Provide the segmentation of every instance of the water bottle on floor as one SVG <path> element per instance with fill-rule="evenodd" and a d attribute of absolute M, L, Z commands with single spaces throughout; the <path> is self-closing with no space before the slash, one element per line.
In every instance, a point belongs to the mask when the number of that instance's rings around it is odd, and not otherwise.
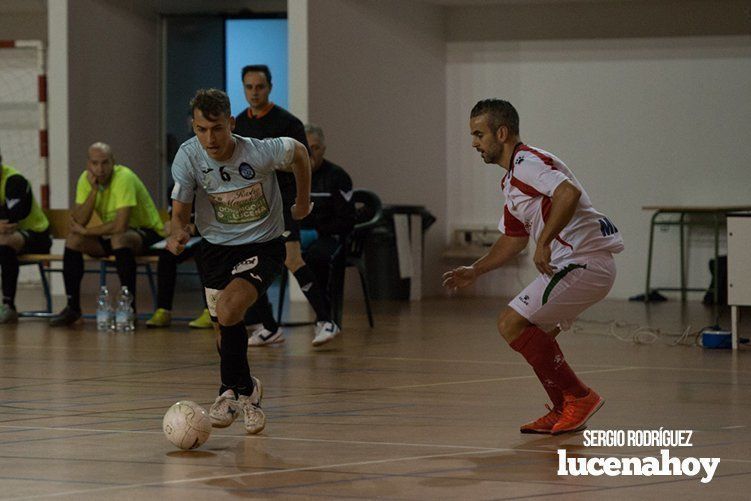
<path fill-rule="evenodd" d="M 105 285 L 100 288 L 100 292 L 98 297 L 96 313 L 97 330 L 100 332 L 105 332 L 110 330 L 112 326 L 112 318 L 113 314 L 108 289 L 106 285 Z"/>
<path fill-rule="evenodd" d="M 130 332 L 134 330 L 134 312 L 132 303 L 133 297 L 127 287 L 128 286 L 122 286 L 118 297 L 115 315 L 116 330 L 119 332 Z"/>

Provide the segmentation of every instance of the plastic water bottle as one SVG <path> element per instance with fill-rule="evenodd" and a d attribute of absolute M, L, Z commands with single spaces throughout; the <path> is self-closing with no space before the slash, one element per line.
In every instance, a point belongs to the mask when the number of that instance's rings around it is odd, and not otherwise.
<path fill-rule="evenodd" d="M 133 307 L 132 303 L 133 297 L 127 287 L 128 286 L 122 286 L 118 297 L 115 314 L 115 318 L 116 330 L 119 332 L 129 332 L 133 331 L 135 327 L 134 322 L 135 320 Z"/>
<path fill-rule="evenodd" d="M 109 292 L 106 285 L 100 288 L 100 292 L 98 297 L 96 313 L 97 331 L 104 332 L 110 330 L 112 323 L 112 307 L 110 301 Z"/>

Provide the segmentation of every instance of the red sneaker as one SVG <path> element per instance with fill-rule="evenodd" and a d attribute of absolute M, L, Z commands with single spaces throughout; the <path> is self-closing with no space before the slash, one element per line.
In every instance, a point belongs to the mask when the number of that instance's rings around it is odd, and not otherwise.
<path fill-rule="evenodd" d="M 550 434 L 555 435 L 567 432 L 573 432 L 578 431 L 584 428 L 588 419 L 598 411 L 604 403 L 604 399 L 597 394 L 594 390 L 590 389 L 589 393 L 586 396 L 578 398 L 568 395 L 564 395 L 564 405 L 560 419 L 555 423 Z"/>
<path fill-rule="evenodd" d="M 562 413 L 560 409 L 556 408 L 551 408 L 547 403 L 545 406 L 549 411 L 547 414 L 530 423 L 525 424 L 520 427 L 520 432 L 524 433 L 549 434 L 560 418 Z"/>

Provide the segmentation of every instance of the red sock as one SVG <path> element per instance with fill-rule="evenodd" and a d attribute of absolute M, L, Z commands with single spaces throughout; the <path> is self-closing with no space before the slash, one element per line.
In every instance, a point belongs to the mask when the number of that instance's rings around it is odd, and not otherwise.
<path fill-rule="evenodd" d="M 555 339 L 544 331 L 532 325 L 525 329 L 519 337 L 510 344 L 511 348 L 520 353 L 533 368 L 547 390 L 546 381 L 550 381 L 563 393 L 571 394 L 576 397 L 582 397 L 588 394 L 589 390 L 579 379 L 567 363 Z"/>
<path fill-rule="evenodd" d="M 546 378 L 535 368 L 535 373 L 542 384 L 545 390 L 552 402 L 555 409 L 560 410 L 562 409 L 564 401 L 563 393 L 560 388 L 556 385 L 554 381 Z"/>

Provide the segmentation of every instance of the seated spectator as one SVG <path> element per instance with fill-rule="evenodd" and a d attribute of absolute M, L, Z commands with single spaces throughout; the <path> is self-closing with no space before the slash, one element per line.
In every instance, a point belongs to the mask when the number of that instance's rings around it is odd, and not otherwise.
<path fill-rule="evenodd" d="M 355 208 L 351 201 L 352 191 L 352 180 L 344 169 L 324 158 L 326 146 L 323 130 L 315 125 L 307 124 L 305 130 L 310 151 L 312 175 L 311 190 L 311 199 L 314 203 L 312 213 L 301 221 L 301 236 L 304 259 L 313 272 L 316 282 L 327 295 L 328 303 L 331 304 L 332 296 L 329 281 L 335 257 L 341 252 L 348 233 L 352 230 L 355 220 Z M 313 344 L 319 345 L 327 342 L 336 335 L 319 324 Z"/>
<path fill-rule="evenodd" d="M 71 212 L 70 231 L 66 240 L 63 261 L 63 275 L 68 305 L 49 322 L 51 326 L 71 325 L 81 319 L 80 287 L 84 272 L 83 253 L 97 258 L 114 254 L 117 272 L 122 286 L 127 286 L 133 296 L 134 310 L 136 303 L 136 265 L 135 256 L 143 254 L 151 245 L 164 238 L 163 224 L 155 205 L 147 189 L 137 175 L 127 167 L 116 164 L 110 146 L 99 141 L 89 146 L 87 168 L 78 179 L 75 205 Z M 103 224 L 87 227 L 95 211 Z"/>
<path fill-rule="evenodd" d="M 2 156 L 0 155 L 0 275 L 2 281 L 2 304 L 0 304 L 0 324 L 17 322 L 18 316 L 15 304 L 15 299 L 19 269 L 18 255 L 30 253 L 41 254 L 48 253 L 52 243 L 48 228 L 49 224 L 44 213 L 34 198 L 29 182 L 17 170 L 2 164 Z"/>

